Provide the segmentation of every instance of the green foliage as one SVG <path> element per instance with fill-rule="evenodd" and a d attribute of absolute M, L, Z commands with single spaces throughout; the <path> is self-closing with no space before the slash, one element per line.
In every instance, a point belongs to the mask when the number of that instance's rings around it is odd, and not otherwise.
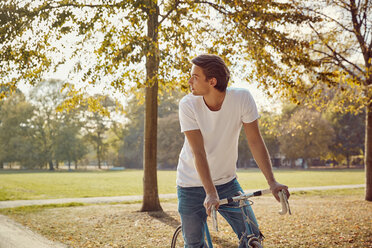
<path fill-rule="evenodd" d="M 42 167 L 46 164 L 49 164 L 49 168 L 53 171 L 54 167 L 53 160 L 60 161 L 76 162 L 82 158 L 86 153 L 87 148 L 82 139 L 80 132 L 83 124 L 80 118 L 82 108 L 71 111 L 64 110 L 60 111 L 56 110 L 68 97 L 61 81 L 51 80 L 45 81 L 35 86 L 30 93 L 30 100 L 35 106 L 35 110 L 32 117 L 29 122 L 33 129 L 32 138 L 35 144 L 31 153 L 36 155 L 35 163 Z"/>
<path fill-rule="evenodd" d="M 128 122 L 125 126 L 124 132 L 123 143 L 120 148 L 119 153 L 123 154 L 124 159 L 123 164 L 128 168 L 142 168 L 143 164 L 143 141 L 144 119 L 144 105 L 139 103 L 135 98 L 131 98 L 128 102 L 126 109 L 127 116 Z"/>
<path fill-rule="evenodd" d="M 107 137 L 106 139 L 108 144 L 110 145 L 108 149 L 108 157 L 106 160 L 108 164 L 111 164 L 115 166 L 124 166 L 123 159 L 124 161 L 124 153 L 120 151 L 120 149 L 122 145 L 124 137 L 124 132 L 125 128 L 123 123 L 118 122 L 114 122 L 111 126 L 107 133 Z"/>
<path fill-rule="evenodd" d="M 351 113 L 346 113 L 342 114 L 338 113 L 327 113 L 326 117 L 330 122 L 335 132 L 335 135 L 331 146 L 330 147 L 331 152 L 330 157 L 340 163 L 344 163 L 350 166 L 351 157 L 357 155 L 362 155 L 364 150 L 364 145 L 365 145 L 363 141 L 365 136 L 365 125 L 364 118 L 365 114 L 362 113 L 355 115 Z"/>
<path fill-rule="evenodd" d="M 159 103 L 158 132 L 158 137 L 157 137 L 159 145 L 157 150 L 158 154 L 157 162 L 160 167 L 165 168 L 175 168 L 178 162 L 178 156 L 184 140 L 184 136 L 180 131 L 178 116 L 178 102 L 184 94 L 175 92 L 163 93 L 159 96 L 160 105 Z M 126 123 L 123 135 L 123 143 L 120 149 L 119 153 L 123 154 L 123 164 L 129 168 L 143 168 L 143 141 L 144 119 L 144 106 L 139 99 L 133 97 L 128 102 L 126 109 L 127 123 Z"/>
<path fill-rule="evenodd" d="M 320 113 L 306 108 L 301 108 L 293 113 L 290 119 L 282 122 L 280 130 L 281 130 L 281 134 L 279 137 L 280 147 L 281 151 L 286 158 L 292 160 L 296 159 L 300 157 L 306 160 L 310 158 L 321 158 L 326 156 L 334 136 L 334 131 L 331 126 L 326 120 L 322 118 Z"/>
<path fill-rule="evenodd" d="M 55 138 L 55 161 L 67 161 L 69 165 L 74 161 L 77 166 L 77 162 L 82 159 L 87 152 L 87 147 L 80 133 L 82 128 L 81 123 L 74 121 L 69 118 L 66 118 L 59 128 L 58 133 Z"/>
<path fill-rule="evenodd" d="M 78 162 L 86 155 L 88 148 L 86 141 L 87 137 L 96 144 L 104 144 L 103 148 L 107 150 L 108 144 L 103 142 L 108 129 L 114 121 L 108 119 L 105 113 L 115 112 L 117 106 L 115 102 L 102 96 L 95 98 L 100 100 L 100 104 L 105 110 L 94 109 L 95 112 L 90 112 L 91 108 L 84 104 L 79 106 L 72 110 L 60 109 L 59 106 L 64 103 L 69 96 L 61 81 L 52 80 L 45 81 L 37 85 L 32 89 L 28 100 L 20 93 L 15 94 L 5 100 L 1 101 L 1 105 L 0 114 L 1 118 L 0 133 L 0 145 L 2 148 L 0 152 L 0 162 L 18 162 L 23 168 L 44 168 L 47 163 L 50 169 L 54 169 L 54 162 L 58 167 L 58 162 L 65 161 L 69 163 L 74 162 L 76 167 Z M 100 139 L 96 138 L 95 133 L 99 133 Z M 102 157 L 102 153 L 98 154 Z"/>
<path fill-rule="evenodd" d="M 279 120 L 281 116 L 275 113 L 265 111 L 260 113 L 259 123 L 259 127 L 260 131 L 265 143 L 273 162 L 274 167 L 278 165 L 274 163 L 274 159 L 280 155 L 279 150 L 279 143 L 278 139 L 279 133 Z M 238 160 L 237 164 L 238 168 L 257 167 L 256 163 L 252 161 L 253 157 L 250 151 L 245 133 L 243 127 L 239 135 L 238 151 Z"/>
<path fill-rule="evenodd" d="M 35 143 L 34 147 L 38 147 L 34 152 L 39 159 L 35 160 L 39 163 L 40 169 L 49 164 L 51 170 L 54 169 L 52 160 L 54 159 L 56 145 L 55 141 L 59 131 L 61 115 L 54 109 L 62 102 L 63 96 L 60 92 L 60 88 L 62 85 L 61 81 L 52 80 L 43 82 L 35 86 L 30 93 L 30 100 L 35 106 L 35 110 L 33 115 L 30 119 L 30 124 L 33 128 L 33 132 L 32 137 Z"/>
<path fill-rule="evenodd" d="M 101 162 L 107 159 L 109 144 L 106 140 L 106 136 L 109 129 L 111 125 L 114 121 L 105 116 L 99 111 L 96 110 L 91 112 L 89 111 L 85 111 L 85 115 L 86 121 L 83 128 L 87 131 L 86 138 L 92 145 L 95 151 L 98 162 L 98 168 L 101 168 Z M 112 112 L 115 107 L 115 102 L 108 97 L 101 96 L 97 96 L 97 98 L 103 100 L 99 103 L 106 109 L 111 109 Z"/>
<path fill-rule="evenodd" d="M 167 116 L 159 118 L 158 135 L 158 154 L 157 152 L 158 160 L 157 158 L 160 168 L 171 168 L 175 169 L 178 163 L 179 154 L 182 148 L 185 138 L 183 134 L 180 129 L 179 121 L 177 112 L 172 112 Z"/>
<path fill-rule="evenodd" d="M 246 136 L 244 131 L 243 128 L 242 129 L 240 132 L 238 146 L 238 156 L 237 167 L 240 168 L 246 168 L 252 166 L 251 161 L 251 160 L 253 157 L 249 149 L 249 148 Z"/>
<path fill-rule="evenodd" d="M 270 131 L 275 133 L 281 142 L 280 145 L 281 150 L 286 157 L 290 159 L 295 159 L 301 157 L 305 157 L 304 153 L 308 154 L 312 153 L 312 158 L 317 158 L 330 159 L 342 164 L 350 165 L 351 156 L 363 154 L 364 144 L 364 133 L 365 123 L 363 119 L 364 113 L 355 115 L 351 113 L 339 113 L 334 111 L 333 107 L 331 107 L 321 114 L 302 106 L 291 104 L 284 104 L 282 110 L 282 114 L 273 118 L 269 123 Z M 310 149 L 302 147 L 310 141 L 312 148 Z M 275 126 L 274 123 L 282 123 L 278 126 Z M 311 127 L 314 124 L 317 128 Z M 320 125 L 323 127 L 318 127 L 315 125 Z"/>
<path fill-rule="evenodd" d="M 33 131 L 29 124 L 29 120 L 33 115 L 34 108 L 31 104 L 27 102 L 23 94 L 17 93 L 10 97 L 6 100 L 1 102 L 0 117 L 0 161 L 5 162 L 11 162 L 20 161 L 23 163 L 34 156 L 30 152 L 34 146 L 34 143 L 31 136 Z M 32 166 L 36 166 L 34 162 Z"/>
<path fill-rule="evenodd" d="M 268 150 L 271 157 L 276 158 L 279 154 L 279 145 L 278 135 L 280 123 L 279 119 L 281 116 L 275 113 L 265 111 L 260 113 L 260 131 Z"/>

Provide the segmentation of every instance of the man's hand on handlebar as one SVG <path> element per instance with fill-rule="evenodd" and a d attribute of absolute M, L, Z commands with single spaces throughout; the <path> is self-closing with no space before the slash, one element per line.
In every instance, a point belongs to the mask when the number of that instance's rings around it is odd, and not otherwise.
<path fill-rule="evenodd" d="M 281 190 L 283 190 L 285 193 L 288 199 L 290 196 L 290 192 L 289 194 L 288 188 L 287 186 L 279 183 L 275 181 L 271 183 L 269 183 L 270 189 L 272 192 L 272 193 L 278 202 L 280 202 L 280 199 L 278 193 Z"/>
<path fill-rule="evenodd" d="M 218 195 L 217 192 L 216 193 L 208 194 L 207 194 L 205 199 L 204 202 L 204 206 L 206 210 L 207 215 L 210 216 L 211 214 L 212 205 L 213 207 L 214 205 L 217 210 L 219 206 L 219 200 L 220 200 Z"/>

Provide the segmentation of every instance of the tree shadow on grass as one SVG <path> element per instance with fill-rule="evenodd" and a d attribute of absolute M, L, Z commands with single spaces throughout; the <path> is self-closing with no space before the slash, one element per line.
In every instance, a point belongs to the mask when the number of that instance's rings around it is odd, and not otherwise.
<path fill-rule="evenodd" d="M 148 214 L 149 216 L 158 220 L 165 224 L 174 228 L 176 228 L 181 224 L 180 221 L 175 218 L 167 213 L 162 211 L 157 211 L 155 212 L 148 212 Z"/>

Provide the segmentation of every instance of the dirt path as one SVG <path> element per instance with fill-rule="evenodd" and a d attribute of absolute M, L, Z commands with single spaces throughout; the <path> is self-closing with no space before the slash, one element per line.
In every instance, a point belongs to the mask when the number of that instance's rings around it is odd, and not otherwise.
<path fill-rule="evenodd" d="M 5 216 L 0 215 L 0 248 L 51 248 L 49 247 L 58 248 L 63 248 L 68 247 L 62 244 L 50 241 L 42 236 L 33 232 L 27 228 Z"/>

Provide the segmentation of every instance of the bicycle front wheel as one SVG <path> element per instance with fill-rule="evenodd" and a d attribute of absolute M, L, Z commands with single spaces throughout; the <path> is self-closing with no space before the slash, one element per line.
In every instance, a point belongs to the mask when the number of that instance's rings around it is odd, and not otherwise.
<path fill-rule="evenodd" d="M 179 248 L 184 247 L 184 241 L 183 239 L 181 226 L 178 226 L 173 235 L 171 246 L 171 248 Z"/>
<path fill-rule="evenodd" d="M 261 243 L 257 241 L 253 241 L 251 242 L 250 243 L 250 247 L 255 248 L 262 248 L 264 247 L 260 244 Z"/>

